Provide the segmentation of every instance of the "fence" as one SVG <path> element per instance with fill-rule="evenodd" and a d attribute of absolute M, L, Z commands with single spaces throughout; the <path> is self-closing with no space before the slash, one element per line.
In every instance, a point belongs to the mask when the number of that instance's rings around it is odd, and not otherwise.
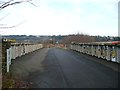
<path fill-rule="evenodd" d="M 117 62 L 115 63 L 120 63 L 120 42 L 96 42 L 94 43 L 78 43 L 80 44 L 73 43 L 70 45 L 70 49 L 80 52 L 86 54 L 100 58 L 104 59 L 108 61 Z"/>
<path fill-rule="evenodd" d="M 7 72 L 9 72 L 9 68 L 11 64 L 11 60 L 13 59 L 17 59 L 15 58 L 20 57 L 34 51 L 39 49 L 44 47 L 43 46 L 42 44 L 23 44 L 15 43 L 11 43 L 11 45 L 9 49 L 7 49 Z"/>

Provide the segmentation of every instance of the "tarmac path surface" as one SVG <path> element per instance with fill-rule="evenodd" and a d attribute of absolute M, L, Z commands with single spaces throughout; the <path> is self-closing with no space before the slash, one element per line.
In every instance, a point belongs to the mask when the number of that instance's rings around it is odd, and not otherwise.
<path fill-rule="evenodd" d="M 31 88 L 118 88 L 118 64 L 110 62 L 90 56 L 81 54 L 77 52 L 71 50 L 67 50 L 56 48 L 44 48 L 39 50 L 24 56 L 19 58 L 15 60 L 14 61 L 12 65 L 12 72 L 13 76 L 17 78 L 19 77 L 23 79 L 33 83 L 31 86 Z"/>

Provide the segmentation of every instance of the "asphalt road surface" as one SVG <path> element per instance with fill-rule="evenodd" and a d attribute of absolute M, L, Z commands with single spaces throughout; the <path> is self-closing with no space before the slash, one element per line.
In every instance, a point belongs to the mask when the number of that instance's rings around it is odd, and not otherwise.
<path fill-rule="evenodd" d="M 17 77 L 22 77 L 22 79 L 26 80 L 33 83 L 31 86 L 31 88 L 118 88 L 118 73 L 117 68 L 118 64 L 110 62 L 90 56 L 81 54 L 77 52 L 69 50 L 67 50 L 56 48 L 44 48 L 22 57 L 17 59 L 13 62 L 12 69 L 13 75 Z"/>

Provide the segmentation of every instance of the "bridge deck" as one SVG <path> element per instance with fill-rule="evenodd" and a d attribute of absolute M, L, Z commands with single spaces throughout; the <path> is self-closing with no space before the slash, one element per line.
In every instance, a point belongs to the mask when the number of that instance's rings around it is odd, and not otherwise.
<path fill-rule="evenodd" d="M 49 48 L 44 48 L 29 54 L 16 59 L 12 65 L 12 67 L 11 69 L 13 77 L 20 78 L 22 79 L 34 83 L 30 86 L 33 88 L 117 88 L 118 86 L 118 64 L 116 63 L 110 62 L 90 56 L 81 54 L 77 52 L 69 50 L 66 50 L 54 48 L 47 49 Z"/>

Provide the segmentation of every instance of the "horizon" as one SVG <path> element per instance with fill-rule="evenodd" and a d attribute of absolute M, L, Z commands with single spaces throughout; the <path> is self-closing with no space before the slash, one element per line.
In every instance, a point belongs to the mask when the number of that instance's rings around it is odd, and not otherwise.
<path fill-rule="evenodd" d="M 29 36 L 37 36 L 35 37 L 44 36 L 63 36 L 76 35 L 86 35 L 88 34 L 72 34 L 60 35 L 24 35 L 26 34 L 21 35 L 17 34 L 19 35 L 15 34 L 17 35 L 0 35 L 3 36 L 24 36 L 22 35 Z M 108 36 L 102 35 L 104 36 L 100 35 L 88 35 L 89 36 L 94 36 L 107 37 L 120 37 L 120 36 Z"/>

